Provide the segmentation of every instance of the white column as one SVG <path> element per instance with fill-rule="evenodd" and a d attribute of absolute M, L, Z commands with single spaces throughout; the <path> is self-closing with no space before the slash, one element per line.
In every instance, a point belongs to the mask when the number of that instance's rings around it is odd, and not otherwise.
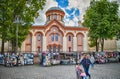
<path fill-rule="evenodd" d="M 24 53 L 25 49 L 25 40 L 22 44 L 21 48 L 21 52 L 22 50 Z"/>
<path fill-rule="evenodd" d="M 83 41 L 84 39 L 83 47 L 84 47 L 83 51 L 87 51 L 88 49 L 88 39 L 87 34 L 89 33 L 84 33 L 84 36 Z"/>
<path fill-rule="evenodd" d="M 120 52 L 120 40 L 116 40 L 116 44 L 117 48 L 116 46 L 118 52 L 119 50 Z"/>
<path fill-rule="evenodd" d="M 34 54 L 36 50 L 36 36 L 33 35 L 32 38 L 32 50 Z"/>
<path fill-rule="evenodd" d="M 43 43 L 42 48 L 43 50 L 41 51 L 46 51 L 46 36 L 43 36 Z"/>
<path fill-rule="evenodd" d="M 77 37 L 73 37 L 73 51 L 77 51 Z"/>
<path fill-rule="evenodd" d="M 67 40 L 65 36 L 63 38 L 63 52 L 66 52 L 67 50 Z"/>

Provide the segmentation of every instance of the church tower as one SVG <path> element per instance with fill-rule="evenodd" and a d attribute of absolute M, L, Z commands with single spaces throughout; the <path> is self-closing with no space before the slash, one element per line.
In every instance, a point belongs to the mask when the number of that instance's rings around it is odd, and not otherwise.
<path fill-rule="evenodd" d="M 65 14 L 63 10 L 61 8 L 57 7 L 51 7 L 51 8 L 47 10 L 46 15 L 46 23 L 50 23 L 49 22 L 55 19 L 61 23 L 64 24 L 64 21 L 63 21 Z"/>

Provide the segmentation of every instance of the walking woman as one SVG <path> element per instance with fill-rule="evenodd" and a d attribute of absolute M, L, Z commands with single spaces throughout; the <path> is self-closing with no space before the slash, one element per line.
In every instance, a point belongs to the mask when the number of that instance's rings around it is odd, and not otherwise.
<path fill-rule="evenodd" d="M 87 77 L 88 75 L 89 77 L 89 79 L 91 79 L 91 75 L 89 73 L 89 67 L 91 63 L 91 62 L 87 55 L 85 54 L 84 58 L 82 59 L 80 63 L 83 67 Z"/>
<path fill-rule="evenodd" d="M 95 59 L 93 55 L 91 55 L 90 59 L 92 68 L 94 68 L 94 65 Z"/>

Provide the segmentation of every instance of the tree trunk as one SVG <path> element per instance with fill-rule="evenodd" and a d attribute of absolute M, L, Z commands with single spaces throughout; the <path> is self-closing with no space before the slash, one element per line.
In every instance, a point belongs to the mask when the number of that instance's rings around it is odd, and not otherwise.
<path fill-rule="evenodd" d="M 13 53 L 13 41 L 11 41 L 12 51 Z"/>
<path fill-rule="evenodd" d="M 2 39 L 2 42 L 1 47 L 2 45 L 1 49 L 1 53 L 4 53 L 4 39 Z"/>
<path fill-rule="evenodd" d="M 97 52 L 99 52 L 99 42 L 97 42 Z"/>
<path fill-rule="evenodd" d="M 99 50 L 99 43 L 97 38 L 96 40 L 96 52 L 100 51 Z"/>
<path fill-rule="evenodd" d="M 12 40 L 12 52 L 16 53 L 15 52 L 15 42 L 16 41 Z"/>
<path fill-rule="evenodd" d="M 104 50 L 104 39 L 102 37 L 101 42 L 101 52 L 105 51 Z"/>
<path fill-rule="evenodd" d="M 8 51 L 10 51 L 9 48 L 9 39 L 8 42 Z"/>

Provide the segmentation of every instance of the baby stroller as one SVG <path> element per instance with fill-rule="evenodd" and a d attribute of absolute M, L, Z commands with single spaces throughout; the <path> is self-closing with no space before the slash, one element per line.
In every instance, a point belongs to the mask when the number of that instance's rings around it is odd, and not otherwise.
<path fill-rule="evenodd" d="M 83 70 L 80 66 L 81 65 L 76 65 L 76 71 L 77 79 L 87 79 L 86 75 Z"/>

